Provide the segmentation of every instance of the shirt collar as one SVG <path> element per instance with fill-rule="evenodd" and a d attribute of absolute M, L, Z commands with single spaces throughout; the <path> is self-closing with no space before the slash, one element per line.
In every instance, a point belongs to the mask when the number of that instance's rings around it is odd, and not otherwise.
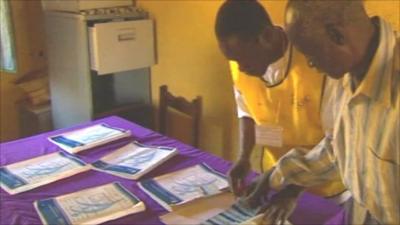
<path fill-rule="evenodd" d="M 383 104 L 387 107 L 389 107 L 391 103 L 391 93 L 392 61 L 394 49 L 396 42 L 396 38 L 390 24 L 381 19 L 377 18 L 379 21 L 379 43 L 377 49 L 366 74 L 364 78 L 356 90 L 353 96 L 356 96 L 361 94 Z M 342 84 L 345 89 L 350 90 L 351 86 L 351 79 L 350 74 L 346 74 L 343 80 Z"/>
<path fill-rule="evenodd" d="M 262 76 L 264 80 L 271 84 L 279 83 L 282 79 L 284 79 L 286 71 L 288 66 L 290 55 L 290 44 L 289 44 L 282 57 L 277 60 L 269 65 L 266 70 L 265 74 Z"/>

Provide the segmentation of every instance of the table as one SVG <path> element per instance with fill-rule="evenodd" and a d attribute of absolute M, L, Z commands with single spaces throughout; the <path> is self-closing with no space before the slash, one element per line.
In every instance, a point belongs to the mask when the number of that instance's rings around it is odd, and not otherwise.
<path fill-rule="evenodd" d="M 134 139 L 142 143 L 146 144 L 177 147 L 180 153 L 173 158 L 140 179 L 152 177 L 187 167 L 201 162 L 205 162 L 218 171 L 226 173 L 231 165 L 231 163 L 211 154 L 187 145 L 135 124 L 121 118 L 114 116 L 106 118 L 86 123 L 70 128 L 53 131 L 22 139 L 6 143 L 0 144 L 0 164 L 1 166 L 57 151 L 59 151 L 58 147 L 47 140 L 47 137 L 67 131 L 99 123 L 106 123 L 113 126 L 131 130 L 132 137 L 122 139 L 112 143 L 79 153 L 78 156 L 86 162 L 90 163 L 100 158 L 111 151 L 126 144 Z M 34 208 L 32 203 L 36 200 L 53 197 L 87 188 L 96 186 L 116 181 L 120 183 L 139 198 L 146 204 L 146 211 L 141 213 L 131 215 L 106 223 L 107 224 L 162 224 L 158 216 L 167 212 L 163 208 L 138 188 L 137 182 L 91 170 L 32 190 L 12 196 L 7 194 L 4 190 L 0 190 L 0 223 L 8 225 L 14 224 L 23 225 L 40 224 L 40 220 Z M 295 224 L 321 224 L 329 218 L 334 218 L 332 224 L 336 224 L 334 216 L 340 211 L 340 207 L 326 200 L 310 194 L 305 193 L 300 200 L 297 207 L 290 220 Z M 257 175 L 254 173 L 249 176 L 249 180 L 253 178 Z"/>

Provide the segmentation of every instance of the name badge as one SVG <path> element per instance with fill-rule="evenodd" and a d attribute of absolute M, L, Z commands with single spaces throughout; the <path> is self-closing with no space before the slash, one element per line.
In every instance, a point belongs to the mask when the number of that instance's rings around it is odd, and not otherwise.
<path fill-rule="evenodd" d="M 256 143 L 256 144 L 264 146 L 277 147 L 282 147 L 283 145 L 283 127 L 279 126 L 261 125 L 256 125 L 255 129 Z"/>

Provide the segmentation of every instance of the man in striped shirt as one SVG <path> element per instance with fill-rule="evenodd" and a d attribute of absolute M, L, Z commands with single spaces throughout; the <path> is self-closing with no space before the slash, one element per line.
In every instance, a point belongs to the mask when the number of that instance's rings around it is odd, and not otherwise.
<path fill-rule="evenodd" d="M 246 198 L 250 202 L 255 202 L 261 193 L 271 187 L 278 189 L 285 193 L 289 193 L 291 188 L 299 186 L 307 187 L 323 183 L 340 176 L 353 197 L 353 213 L 357 210 L 357 216 L 350 216 L 348 224 L 400 224 L 400 64 L 400 42 L 390 25 L 382 19 L 377 17 L 369 18 L 361 1 L 289 1 L 286 13 L 286 21 L 289 38 L 296 47 L 307 56 L 314 66 L 328 74 L 323 98 L 322 121 L 325 126 L 326 138 L 310 152 L 306 153 L 300 149 L 294 149 L 280 159 L 275 168 L 257 183 L 258 187 Z M 265 216 L 280 220 L 285 214 L 272 205 L 278 202 L 272 196 L 272 202 L 265 207 Z"/>

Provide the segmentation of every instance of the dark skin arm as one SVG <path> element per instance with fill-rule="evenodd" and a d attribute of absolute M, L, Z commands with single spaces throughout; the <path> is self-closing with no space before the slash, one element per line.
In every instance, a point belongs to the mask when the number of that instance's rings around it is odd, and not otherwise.
<path fill-rule="evenodd" d="M 257 180 L 253 182 L 247 190 L 247 193 L 243 200 L 244 200 L 246 204 L 253 208 L 260 206 L 262 206 L 258 213 L 264 213 L 263 220 L 268 224 L 283 224 L 291 214 L 296 207 L 296 203 L 298 198 L 304 190 L 304 187 L 299 186 L 290 184 L 275 194 L 269 199 L 264 204 L 264 200 L 268 194 L 270 190 L 270 186 L 269 182 L 270 176 L 274 169 L 273 167 L 272 169 L 261 175 Z"/>
<path fill-rule="evenodd" d="M 250 157 L 255 144 L 255 123 L 253 119 L 247 117 L 239 118 L 239 145 L 239 156 L 237 161 L 231 169 L 228 174 L 231 189 L 235 196 L 240 196 L 245 195 L 244 200 L 251 206 L 256 207 L 264 204 L 262 196 L 266 196 L 269 192 L 270 187 L 269 182 L 269 178 L 274 168 L 262 175 L 246 189 L 245 186 L 244 180 L 250 170 Z M 263 221 L 270 220 L 276 223 L 283 221 L 285 221 L 295 208 L 297 199 L 304 189 L 302 187 L 294 185 L 290 185 L 275 194 L 261 209 L 259 213 L 264 213 Z"/>
<path fill-rule="evenodd" d="M 288 185 L 280 191 L 273 195 L 265 205 L 261 209 L 258 213 L 263 213 L 263 221 L 267 221 L 271 224 L 283 224 L 293 212 L 296 207 L 298 198 L 303 192 L 305 188 L 295 185 Z"/>
<path fill-rule="evenodd" d="M 228 173 L 229 182 L 232 191 L 235 196 L 240 196 L 244 193 L 245 187 L 244 180 L 247 175 L 250 171 L 251 167 L 250 162 L 250 157 L 255 144 L 255 123 L 253 119 L 247 117 L 239 118 L 239 155 L 238 159 L 231 169 Z"/>

